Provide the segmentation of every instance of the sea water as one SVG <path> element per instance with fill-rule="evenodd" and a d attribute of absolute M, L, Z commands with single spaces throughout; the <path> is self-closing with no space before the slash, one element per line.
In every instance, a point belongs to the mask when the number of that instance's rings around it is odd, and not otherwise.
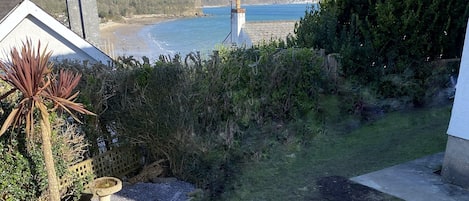
<path fill-rule="evenodd" d="M 205 16 L 199 17 L 178 19 L 147 26 L 139 32 L 139 36 L 146 39 L 146 41 L 151 50 L 150 58 L 154 59 L 161 55 L 169 55 L 173 56 L 177 54 L 185 55 L 189 53 L 198 51 L 205 55 L 209 54 L 221 44 L 230 32 L 230 24 L 231 6 L 221 7 L 202 8 Z M 253 5 L 243 6 L 246 10 L 246 22 L 261 21 L 277 21 L 290 20 L 299 21 L 301 17 L 304 17 L 306 11 L 312 9 L 312 4 L 276 4 L 272 5 Z"/>

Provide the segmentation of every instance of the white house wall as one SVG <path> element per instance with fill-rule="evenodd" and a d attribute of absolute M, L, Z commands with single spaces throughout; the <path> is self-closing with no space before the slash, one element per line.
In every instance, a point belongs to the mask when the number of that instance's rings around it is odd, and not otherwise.
<path fill-rule="evenodd" d="M 23 41 L 27 40 L 28 38 L 32 40 L 33 44 L 37 44 L 37 41 L 40 40 L 42 44 L 47 45 L 53 53 L 52 57 L 59 61 L 64 59 L 81 60 L 86 60 L 92 63 L 96 63 L 111 64 L 112 60 L 109 56 L 85 40 L 62 24 L 32 2 L 27 0 L 25 0 L 16 7 L 6 16 L 0 20 L 0 59 L 5 59 L 5 52 L 9 52 L 12 47 L 17 47 L 21 46 Z"/>
<path fill-rule="evenodd" d="M 458 79 L 456 88 L 456 92 L 451 115 L 449 126 L 447 133 L 450 135 L 464 139 L 469 141 L 469 77 L 469 18 L 466 32 L 464 46 L 460 66 Z"/>
<path fill-rule="evenodd" d="M 59 61 L 66 59 L 77 60 L 87 60 L 92 61 L 94 59 L 84 53 L 81 49 L 77 48 L 54 31 L 49 28 L 35 18 L 30 15 L 24 19 L 0 42 L 0 47 L 2 54 L 0 57 L 1 59 L 5 59 L 5 52 L 9 53 L 12 47 L 20 48 L 25 41 L 29 39 L 36 45 L 40 40 L 42 47 L 48 46 L 48 51 L 52 51 L 53 55 L 52 54 L 53 59 L 57 59 Z"/>

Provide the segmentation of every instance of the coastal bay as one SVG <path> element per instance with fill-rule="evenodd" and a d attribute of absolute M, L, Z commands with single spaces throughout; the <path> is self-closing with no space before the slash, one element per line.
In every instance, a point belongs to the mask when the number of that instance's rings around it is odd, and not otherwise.
<path fill-rule="evenodd" d="M 102 49 L 114 58 L 118 56 L 133 56 L 139 60 L 143 56 L 149 57 L 152 61 L 158 59 L 158 55 L 169 55 L 173 56 L 178 53 L 185 55 L 191 52 L 200 51 L 203 57 L 221 45 L 230 32 L 230 7 L 203 8 L 205 16 L 183 17 L 166 17 L 159 15 L 141 15 L 130 18 L 126 18 L 121 22 L 110 22 L 101 24 Z M 277 32 L 286 32 L 282 35 L 293 33 L 294 27 L 294 23 L 300 19 L 304 14 L 306 10 L 311 8 L 311 4 L 287 4 L 285 5 L 246 5 L 246 26 L 249 30 L 245 30 L 250 35 L 254 37 L 250 39 L 263 40 L 267 41 L 274 37 L 271 32 L 257 29 L 265 26 Z M 249 31 L 253 30 L 260 33 L 253 33 Z M 264 36 L 264 38 L 259 38 L 256 36 Z"/>
<path fill-rule="evenodd" d="M 130 18 L 125 18 L 121 21 L 117 22 L 110 21 L 110 22 L 101 23 L 100 25 L 101 49 L 110 55 L 111 57 L 116 58 L 119 56 L 143 56 L 150 53 L 151 49 L 144 35 L 139 34 L 145 27 L 159 23 L 174 20 L 179 18 L 172 17 L 168 17 L 157 15 L 136 15 Z"/>

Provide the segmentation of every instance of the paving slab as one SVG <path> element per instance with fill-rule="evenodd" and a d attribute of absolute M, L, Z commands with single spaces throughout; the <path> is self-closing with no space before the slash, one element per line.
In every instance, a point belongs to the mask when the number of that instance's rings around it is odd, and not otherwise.
<path fill-rule="evenodd" d="M 351 180 L 358 183 L 402 199 L 408 201 L 469 201 L 469 191 L 458 186 L 444 182 L 442 177 L 435 172 L 441 169 L 443 163 L 444 153 L 443 152 L 428 156 L 381 170 L 363 175 L 351 178 Z"/>

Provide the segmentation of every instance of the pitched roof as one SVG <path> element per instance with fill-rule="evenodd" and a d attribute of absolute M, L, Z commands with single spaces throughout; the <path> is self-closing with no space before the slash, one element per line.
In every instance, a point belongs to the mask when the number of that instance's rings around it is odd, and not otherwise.
<path fill-rule="evenodd" d="M 21 2 L 24 0 L 4 0 L 0 2 L 0 19 L 2 19 L 16 6 Z"/>
<path fill-rule="evenodd" d="M 109 56 L 93 45 L 82 38 L 67 27 L 62 24 L 42 9 L 32 2 L 28 0 L 7 0 L 5 1 L 19 2 L 19 5 L 13 7 L 11 11 L 7 12 L 0 21 L 0 41 L 3 41 L 10 33 L 14 31 L 21 22 L 25 19 L 33 19 L 34 21 L 39 23 L 43 30 L 46 30 L 50 34 L 56 36 L 58 40 L 62 41 L 63 44 L 66 44 L 76 50 L 90 58 L 101 63 L 106 64 L 112 60 Z M 11 7 L 13 3 L 2 3 L 6 0 L 2 0 L 1 7 Z M 31 33 L 21 33 L 25 36 L 29 37 L 36 35 Z"/>
<path fill-rule="evenodd" d="M 268 42 L 272 40 L 276 40 L 280 39 L 286 41 L 287 36 L 290 34 L 294 34 L 294 28 L 296 21 L 268 21 L 264 22 L 247 22 L 245 25 L 245 30 L 252 42 L 252 44 L 256 45 L 264 42 Z"/>

